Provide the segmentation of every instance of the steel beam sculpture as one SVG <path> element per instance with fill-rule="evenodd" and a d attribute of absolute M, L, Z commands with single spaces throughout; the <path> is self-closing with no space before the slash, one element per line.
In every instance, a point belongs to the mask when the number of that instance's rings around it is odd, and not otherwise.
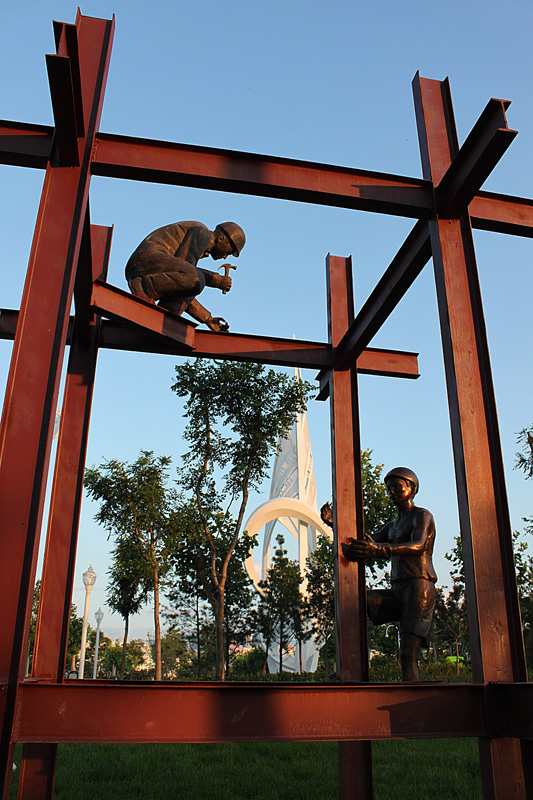
<path fill-rule="evenodd" d="M 51 798 L 58 742 L 336 740 L 340 743 L 340 795 L 344 798 L 372 798 L 371 740 L 404 737 L 478 736 L 484 798 L 532 797 L 531 754 L 533 689 L 527 684 L 505 487 L 487 343 L 471 231 L 471 227 L 533 237 L 533 201 L 480 191 L 480 187 L 516 134 L 507 127 L 504 101 L 491 99 L 462 147 L 458 146 L 448 83 L 415 77 L 413 84 L 424 179 L 417 179 L 291 160 L 105 134 L 98 130 L 115 23 L 78 14 L 75 25 L 54 23 L 57 54 L 46 57 L 55 127 L 0 121 L 0 162 L 47 170 L 21 307 L 0 312 L 0 336 L 15 339 L 0 431 L 0 533 L 5 573 L 0 589 L 0 681 L 2 798 L 8 798 L 14 743 L 25 742 L 18 798 Z M 417 377 L 416 355 L 369 349 L 368 345 L 431 257 L 435 270 L 463 540 L 474 673 L 473 685 L 372 685 L 368 683 L 364 574 L 338 557 L 336 583 L 338 685 L 169 684 L 139 685 L 84 681 L 82 685 L 62 683 L 87 434 L 97 353 L 100 347 L 243 360 L 320 369 L 321 398 L 330 397 L 336 546 L 363 527 L 357 373 Z M 356 318 L 350 260 L 331 256 L 327 262 L 329 342 L 320 343 L 207 332 L 104 283 L 112 230 L 91 226 L 88 199 L 92 174 L 278 198 L 404 216 L 418 221 Z M 32 678 L 24 679 L 25 654 L 60 373 L 67 344 L 70 353 L 49 520 Z M 68 319 L 73 295 L 77 314 Z"/>

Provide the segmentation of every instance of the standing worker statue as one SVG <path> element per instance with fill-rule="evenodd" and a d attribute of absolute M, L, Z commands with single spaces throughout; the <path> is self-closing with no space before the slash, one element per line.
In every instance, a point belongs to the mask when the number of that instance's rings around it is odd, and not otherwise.
<path fill-rule="evenodd" d="M 436 531 L 433 515 L 426 509 L 415 506 L 413 500 L 419 488 L 418 478 L 412 470 L 404 467 L 397 467 L 387 473 L 384 479 L 390 497 L 399 513 L 396 519 L 387 523 L 377 532 L 360 540 L 352 538 L 341 544 L 344 557 L 349 561 L 386 559 L 391 561 L 390 588 L 367 591 L 367 603 L 368 615 L 375 624 L 400 621 L 400 661 L 403 681 L 420 681 L 418 659 L 421 646 L 427 646 L 437 599 L 435 585 L 437 578 L 432 562 L 432 556 Z M 324 522 L 332 527 L 333 520 L 331 507 L 326 503 L 320 511 Z"/>
<path fill-rule="evenodd" d="M 126 279 L 133 295 L 152 303 L 159 301 L 158 305 L 179 315 L 186 311 L 193 319 L 206 324 L 212 331 L 226 331 L 230 327 L 222 317 L 212 317 L 210 312 L 200 304 L 196 298 L 206 286 L 217 288 L 225 293 L 231 289 L 232 281 L 228 274 L 229 269 L 236 269 L 234 265 L 224 264 L 225 276 L 197 266 L 199 260 L 209 255 L 215 260 L 224 259 L 230 256 L 238 257 L 245 244 L 245 235 L 240 226 L 233 222 L 220 223 L 212 232 L 203 224 L 196 221 L 182 221 L 156 229 L 144 239 L 131 256 L 126 266 Z"/>

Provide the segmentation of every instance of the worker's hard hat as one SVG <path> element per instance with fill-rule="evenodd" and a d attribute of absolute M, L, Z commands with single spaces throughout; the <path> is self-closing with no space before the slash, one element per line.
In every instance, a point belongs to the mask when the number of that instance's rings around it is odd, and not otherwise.
<path fill-rule="evenodd" d="M 239 225 L 233 222 L 225 222 L 217 225 L 217 228 L 222 230 L 229 240 L 233 247 L 232 256 L 238 257 L 246 242 L 246 238 L 243 230 Z"/>
<path fill-rule="evenodd" d="M 396 467 L 388 472 L 384 479 L 385 484 L 390 479 L 394 477 L 398 477 L 410 481 L 414 486 L 414 493 L 417 494 L 419 486 L 419 481 L 417 476 L 411 469 L 404 467 Z"/>

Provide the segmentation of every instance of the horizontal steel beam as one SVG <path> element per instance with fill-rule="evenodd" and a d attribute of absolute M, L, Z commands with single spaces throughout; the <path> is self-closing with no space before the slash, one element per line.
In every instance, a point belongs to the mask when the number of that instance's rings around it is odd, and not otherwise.
<path fill-rule="evenodd" d="M 50 156 L 54 134 L 54 127 L 13 122 L 0 119 L 0 163 L 16 166 L 46 169 Z"/>
<path fill-rule="evenodd" d="M 482 191 L 478 193 L 469 206 L 469 212 L 473 228 L 507 234 L 533 238 L 533 200 L 507 195 Z"/>
<path fill-rule="evenodd" d="M 462 737 L 487 736 L 484 686 L 468 684 L 369 684 L 348 686 L 307 684 L 294 685 L 239 683 L 123 683 L 85 680 L 63 684 L 25 683 L 20 686 L 14 740 L 24 742 L 184 742 L 327 741 L 370 740 L 397 738 Z"/>
<path fill-rule="evenodd" d="M 519 197 L 481 191 L 474 198 L 468 208 L 474 228 L 533 238 L 533 200 Z M 19 166 L 46 168 L 51 150 L 54 132 L 54 127 L 0 120 L 0 163 Z M 434 209 L 427 197 L 421 202 L 421 195 L 427 193 L 426 182 L 416 179 L 401 179 L 389 175 L 388 191 L 392 194 L 397 181 L 405 181 L 404 192 L 412 191 L 418 196 L 411 213 L 407 213 L 404 204 L 400 216 L 427 218 Z M 315 183 L 320 183 L 320 176 L 325 175 L 332 181 L 336 168 L 307 162 L 294 162 L 284 159 L 278 159 L 289 163 L 306 164 L 309 174 L 314 177 Z M 260 172 L 260 156 L 244 153 L 240 154 L 211 148 L 207 151 L 221 157 L 242 156 L 241 165 L 249 158 L 256 172 Z M 142 164 L 143 144 L 146 140 L 127 137 L 115 137 L 128 140 L 131 150 L 136 151 L 139 164 L 135 169 L 146 172 Z M 318 199 L 320 194 L 315 191 L 313 202 L 322 202 L 327 205 L 346 206 L 341 193 L 326 193 L 323 199 Z M 152 171 L 150 181 L 182 185 L 180 178 L 173 180 L 168 169 Z M 387 175 L 346 169 L 341 171 L 346 175 L 359 176 L 368 180 L 372 175 L 386 181 Z M 193 159 L 202 160 L 202 149 L 190 147 L 186 149 Z M 203 187 L 210 176 L 200 173 L 199 182 L 182 184 Z M 184 146 L 152 141 L 152 147 L 168 148 L 179 148 Z M 266 196 L 286 196 L 276 193 L 276 185 L 272 186 Z M 103 141 L 107 134 L 97 134 L 98 141 Z M 420 216 L 415 210 L 422 205 Z M 124 164 L 124 172 L 132 166 Z M 120 171 L 120 165 L 114 167 L 115 172 Z M 249 184 L 247 194 L 253 193 Z M 287 187 L 282 187 L 282 192 L 288 192 Z M 277 161 L 267 156 L 267 161 Z M 102 168 L 95 165 L 95 172 Z M 194 174 L 195 166 L 189 167 Z M 383 211 L 377 207 L 370 210 Z M 339 202 L 332 202 L 336 196 Z M 353 190 L 349 197 L 353 200 Z"/>
<path fill-rule="evenodd" d="M 420 375 L 418 365 L 418 354 L 406 351 L 385 350 L 374 348 L 365 348 L 356 361 L 358 374 L 378 375 L 382 376 L 409 379 L 417 379 Z M 316 379 L 319 383 L 319 393 L 316 399 L 322 401 L 326 400 L 329 396 L 329 370 L 321 370 Z"/>
<path fill-rule="evenodd" d="M 99 133 L 92 163 L 92 173 L 103 176 L 187 186 L 363 210 L 416 218 L 433 216 L 434 211 L 431 184 L 423 180 L 303 161 L 234 151 L 149 140 Z"/>
<path fill-rule="evenodd" d="M 114 321 L 103 320 L 99 343 L 100 348 L 150 353 L 166 355 L 223 358 L 228 360 L 247 361 L 283 366 L 298 366 L 302 368 L 325 370 L 332 368 L 330 344 L 297 340 L 195 330 L 192 348 L 166 336 L 154 333 L 152 329 L 126 326 Z M 419 377 L 417 354 L 402 351 L 368 348 L 361 355 L 357 361 L 357 369 L 362 374 L 368 374 L 415 379 Z M 0 308 L 0 339 L 14 339 L 18 315 L 17 311 Z M 70 344 L 74 318 L 71 316 L 67 344 Z M 159 309 L 149 308 L 157 313 Z"/>

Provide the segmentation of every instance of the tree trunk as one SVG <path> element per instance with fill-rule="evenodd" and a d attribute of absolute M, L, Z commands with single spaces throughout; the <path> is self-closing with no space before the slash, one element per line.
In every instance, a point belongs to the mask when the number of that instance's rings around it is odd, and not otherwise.
<path fill-rule="evenodd" d="M 129 627 L 129 615 L 126 615 L 124 619 L 125 621 L 125 625 L 123 642 L 120 672 L 120 679 L 123 680 L 125 671 L 126 649 L 128 637 Z"/>
<path fill-rule="evenodd" d="M 268 665 L 268 657 L 270 646 L 270 637 L 267 637 L 266 641 L 265 642 L 265 658 L 263 666 L 262 675 L 266 674 L 266 672 Z"/>
<path fill-rule="evenodd" d="M 225 661 L 224 638 L 224 588 L 219 585 L 215 612 L 216 622 L 216 669 L 215 680 L 225 681 Z"/>
<path fill-rule="evenodd" d="M 159 611 L 159 584 L 157 564 L 155 556 L 155 550 L 152 538 L 151 546 L 154 582 L 154 622 L 155 644 L 155 681 L 162 681 L 161 654 L 161 637 Z"/>
<path fill-rule="evenodd" d="M 200 680 L 201 672 L 201 665 L 200 642 L 200 621 L 199 598 L 199 589 L 197 586 L 196 603 L 196 616 L 197 638 L 197 676 Z"/>

